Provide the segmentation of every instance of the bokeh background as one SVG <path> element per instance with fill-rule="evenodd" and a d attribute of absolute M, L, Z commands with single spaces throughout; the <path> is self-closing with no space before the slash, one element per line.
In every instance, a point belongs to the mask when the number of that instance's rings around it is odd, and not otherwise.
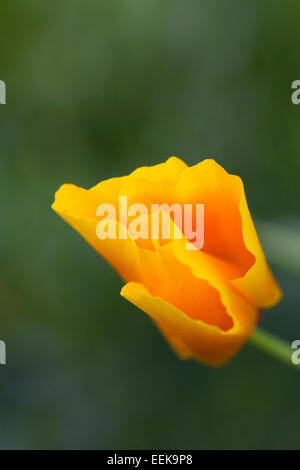
<path fill-rule="evenodd" d="M 300 186 L 300 108 L 291 103 L 291 82 L 300 78 L 300 5 L 298 0 L 209 1 L 197 0 L 53 0 L 49 2 L 0 0 L 0 78 L 7 83 L 7 104 L 0 106 L 0 257 L 0 291 L 1 297 L 0 338 L 7 343 L 7 366 L 0 366 L 0 448 L 132 449 L 171 448 L 221 449 L 300 448 L 299 374 L 248 345 L 227 366 L 214 370 L 190 361 L 180 362 L 145 315 L 118 295 L 123 283 L 108 265 L 68 226 L 50 208 L 56 189 L 66 181 L 87 188 L 106 178 L 126 174 L 138 166 L 158 163 L 175 154 L 191 165 L 211 155 L 229 171 L 240 175 L 245 182 L 248 201 L 271 265 L 285 292 L 281 305 L 263 314 L 262 326 L 288 340 L 300 339 L 299 290 L 300 264 L 299 206 Z"/>

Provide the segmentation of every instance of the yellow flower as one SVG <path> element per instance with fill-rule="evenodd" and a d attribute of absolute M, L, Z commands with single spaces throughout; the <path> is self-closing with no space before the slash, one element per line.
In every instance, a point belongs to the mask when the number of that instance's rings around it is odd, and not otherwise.
<path fill-rule="evenodd" d="M 228 173 L 213 160 L 209 159 L 189 168 L 181 159 L 172 156 L 164 163 L 151 167 L 139 168 L 127 176 L 106 180 L 87 190 L 68 184 L 63 185 L 57 193 L 52 208 L 67 222 L 84 237 L 87 242 L 112 265 L 126 283 L 121 291 L 121 295 L 148 314 L 180 357 L 184 358 L 193 357 L 202 362 L 212 365 L 222 364 L 235 354 L 250 335 L 257 321 L 259 309 L 272 307 L 281 298 L 281 292 L 267 264 L 249 212 L 241 179 Z M 150 210 L 151 204 L 178 204 L 182 207 L 188 204 L 204 204 L 204 244 L 202 249 L 186 250 L 189 240 L 181 226 L 182 238 L 176 237 L 174 227 L 174 216 L 169 220 L 173 227 L 168 241 L 162 237 L 138 238 L 132 236 L 129 225 L 132 218 L 124 222 L 119 212 L 119 199 L 126 195 L 128 205 L 140 203 Z M 104 203 L 116 207 L 115 226 L 124 236 L 113 239 L 97 236 L 97 227 L 100 219 L 97 210 L 98 206 Z M 155 213 L 147 217 L 152 223 Z"/>

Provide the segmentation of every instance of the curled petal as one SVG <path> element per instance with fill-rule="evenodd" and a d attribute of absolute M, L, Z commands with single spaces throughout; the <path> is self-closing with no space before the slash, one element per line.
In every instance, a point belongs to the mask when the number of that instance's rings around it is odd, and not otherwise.
<path fill-rule="evenodd" d="M 244 191 L 243 189 L 241 197 L 239 209 L 241 214 L 243 235 L 246 248 L 255 256 L 255 263 L 241 279 L 236 279 L 232 281 L 233 285 L 255 305 L 261 308 L 270 308 L 279 302 L 282 296 L 282 292 L 271 271 L 267 263 L 249 211 Z"/>
<path fill-rule="evenodd" d="M 150 316 L 161 331 L 171 346 L 180 357 L 185 358 L 193 357 L 200 361 L 210 365 L 220 365 L 226 361 L 235 354 L 248 337 L 249 333 L 254 326 L 257 318 L 257 311 L 240 297 L 231 293 L 230 297 L 223 296 L 222 302 L 226 303 L 226 307 L 234 317 L 235 312 L 239 312 L 238 317 L 235 317 L 233 327 L 226 332 L 215 326 L 209 325 L 200 320 L 196 320 L 189 317 L 173 305 L 157 296 L 152 296 L 144 286 L 138 283 L 131 282 L 125 285 L 121 291 L 121 295 Z"/>

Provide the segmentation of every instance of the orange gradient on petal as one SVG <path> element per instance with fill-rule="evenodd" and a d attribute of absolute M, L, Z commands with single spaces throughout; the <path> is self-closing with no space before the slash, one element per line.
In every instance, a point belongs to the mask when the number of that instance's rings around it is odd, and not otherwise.
<path fill-rule="evenodd" d="M 222 364 L 235 354 L 248 338 L 256 324 L 259 310 L 274 305 L 280 300 L 281 291 L 268 266 L 247 205 L 243 184 L 240 178 L 229 174 L 211 158 L 189 168 L 183 161 L 173 156 L 164 163 L 150 167 L 139 168 L 127 176 L 106 180 L 87 190 L 68 184 L 63 185 L 56 194 L 52 208 L 86 240 L 119 274 L 125 282 L 121 295 L 148 314 L 178 355 L 183 358 L 192 357 L 207 364 L 216 365 Z M 202 250 L 187 250 L 184 222 L 180 228 L 183 237 L 179 240 L 174 234 L 178 228 L 172 211 L 165 220 L 171 225 L 170 239 L 164 239 L 158 227 L 154 238 L 151 227 L 156 215 L 150 213 L 152 204 L 179 204 L 183 209 L 185 204 L 204 204 L 204 245 Z M 144 204 L 147 209 L 148 238 L 134 239 L 130 224 L 134 217 L 119 220 L 119 199 L 125 195 L 129 204 Z M 97 207 L 101 204 L 111 204 L 115 206 L 116 230 L 126 234 L 126 239 L 99 239 L 96 232 L 98 222 Z"/>

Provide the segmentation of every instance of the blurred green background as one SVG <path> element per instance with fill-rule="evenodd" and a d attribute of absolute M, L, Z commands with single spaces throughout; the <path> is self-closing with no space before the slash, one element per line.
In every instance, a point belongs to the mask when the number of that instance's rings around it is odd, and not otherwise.
<path fill-rule="evenodd" d="M 196 363 L 179 361 L 146 316 L 118 295 L 123 283 L 108 265 L 69 227 L 50 208 L 56 189 L 67 181 L 87 188 L 106 178 L 126 174 L 139 166 L 156 164 L 175 154 L 191 165 L 211 155 L 229 171 L 240 175 L 244 180 L 248 202 L 254 218 L 261 221 L 260 235 L 274 271 L 284 290 L 284 299 L 278 307 L 264 313 L 262 326 L 290 341 L 300 338 L 299 292 L 300 107 L 291 104 L 291 82 L 300 78 L 300 1 L 265 0 L 252 2 L 204 0 L 54 0 L 50 2 L 0 0 L 0 78 L 7 83 L 7 105 L 0 105 L 0 146 L 1 254 L 0 289 L 1 297 L 0 338 L 7 343 L 7 366 L 0 366 L 0 448 L 105 448 L 181 448 L 218 449 L 300 448 L 300 412 L 299 397 L 300 375 L 248 345 L 226 367 L 214 370 Z"/>

